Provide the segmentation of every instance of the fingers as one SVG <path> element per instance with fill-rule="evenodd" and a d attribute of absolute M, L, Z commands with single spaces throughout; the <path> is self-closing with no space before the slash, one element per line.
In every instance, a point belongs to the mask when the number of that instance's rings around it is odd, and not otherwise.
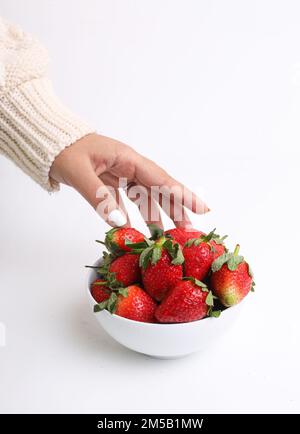
<path fill-rule="evenodd" d="M 126 191 L 127 195 L 132 202 L 138 207 L 141 214 L 146 224 L 154 224 L 163 229 L 163 224 L 162 222 L 160 209 L 157 202 L 152 198 L 151 194 L 150 189 L 144 186 L 138 185 L 133 185 L 128 189 Z"/>
<path fill-rule="evenodd" d="M 142 184 L 148 187 L 155 186 L 159 187 L 162 195 L 166 196 L 170 196 L 171 193 L 173 200 L 197 214 L 203 214 L 209 211 L 209 209 L 205 202 L 182 184 L 173 178 L 161 168 L 151 161 L 141 156 L 137 157 L 136 172 L 136 179 Z"/>
<path fill-rule="evenodd" d="M 143 216 L 144 219 L 147 224 L 154 224 L 159 227 L 163 229 L 163 224 L 161 216 L 161 212 L 157 202 L 151 198 L 151 194 L 148 190 L 148 215 Z"/>
<path fill-rule="evenodd" d="M 190 220 L 185 209 L 180 202 L 179 204 L 169 196 L 168 197 L 161 194 L 157 191 L 144 187 L 147 192 L 148 204 L 149 211 L 148 214 L 149 223 L 154 223 L 162 227 L 162 222 L 160 210 L 162 208 L 166 215 L 172 219 L 176 227 L 191 227 L 192 225 Z M 159 221 L 157 221 L 157 214 L 159 217 Z"/>
<path fill-rule="evenodd" d="M 124 215 L 126 216 L 127 222 L 125 226 L 131 226 L 130 218 L 127 212 L 126 208 L 119 190 L 119 179 L 113 175 L 107 172 L 105 172 L 100 175 L 100 178 L 102 181 L 107 187 L 108 188 L 112 187 L 114 189 L 116 197 L 116 201 L 118 204 Z"/>
<path fill-rule="evenodd" d="M 82 161 L 78 167 L 76 173 L 72 173 L 69 177 L 69 182 L 93 207 L 102 218 L 110 225 L 114 227 L 119 227 L 128 225 L 129 223 L 125 208 L 118 191 L 112 187 L 106 186 L 94 171 L 89 161 L 85 162 Z"/>
<path fill-rule="evenodd" d="M 126 218 L 126 223 L 123 225 L 121 226 L 126 227 L 131 227 L 131 225 L 130 218 L 128 214 L 124 203 L 119 190 L 117 188 L 115 191 L 116 199 L 116 201 L 118 205 L 120 210 L 121 210 L 123 214 Z"/>

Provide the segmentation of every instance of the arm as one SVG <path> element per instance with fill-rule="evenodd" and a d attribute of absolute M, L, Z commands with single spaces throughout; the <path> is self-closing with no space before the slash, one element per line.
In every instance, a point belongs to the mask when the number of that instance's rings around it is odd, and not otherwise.
<path fill-rule="evenodd" d="M 30 176 L 44 188 L 49 191 L 58 190 L 57 182 L 49 180 L 49 170 L 56 156 L 65 148 L 87 134 L 93 132 L 91 128 L 72 113 L 59 101 L 53 91 L 51 83 L 47 77 L 48 56 L 46 50 L 32 37 L 14 25 L 8 23 L 0 18 L 0 152 L 9 158 L 26 173 Z"/>
<path fill-rule="evenodd" d="M 51 84 L 46 75 L 48 59 L 45 49 L 34 39 L 15 26 L 7 23 L 0 18 L 0 152 L 9 158 L 26 173 L 48 191 L 54 191 L 58 189 L 61 182 L 73 187 L 90 203 L 107 222 L 113 226 L 122 226 L 130 223 L 118 190 L 120 178 L 126 178 L 126 182 L 139 186 L 147 195 L 153 185 L 159 187 L 164 191 L 175 187 L 176 193 L 169 208 L 165 206 L 161 196 L 156 199 L 146 196 L 147 207 L 143 207 L 142 214 L 147 223 L 153 222 L 161 225 L 161 221 L 158 204 L 162 206 L 177 226 L 187 227 L 190 223 L 183 205 L 200 214 L 208 211 L 207 205 L 153 162 L 139 154 L 130 147 L 117 141 L 94 133 L 92 129 L 60 103 L 53 91 Z M 182 211 L 182 219 L 175 218 L 178 210 Z M 138 195 L 129 197 L 134 201 Z"/>

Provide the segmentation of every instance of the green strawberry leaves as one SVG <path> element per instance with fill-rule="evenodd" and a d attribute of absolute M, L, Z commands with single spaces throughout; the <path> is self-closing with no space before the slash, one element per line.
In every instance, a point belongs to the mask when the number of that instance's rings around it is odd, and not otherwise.
<path fill-rule="evenodd" d="M 143 242 L 133 243 L 129 242 L 131 241 L 125 240 L 126 247 L 127 246 L 132 250 L 128 253 L 135 254 L 141 254 L 145 249 L 154 245 L 154 241 L 151 240 L 145 237 L 145 238 Z"/>
<path fill-rule="evenodd" d="M 107 308 L 108 302 L 108 300 L 106 300 L 102 302 L 94 305 L 94 313 L 97 313 Z"/>
<path fill-rule="evenodd" d="M 208 291 L 208 293 L 206 299 L 206 304 L 211 307 L 214 305 L 214 297 L 211 291 Z"/>
<path fill-rule="evenodd" d="M 119 294 L 126 298 L 128 295 L 128 288 L 119 288 L 118 290 L 118 294 Z"/>
<path fill-rule="evenodd" d="M 229 260 L 232 255 L 232 253 L 225 253 L 215 259 L 211 266 L 212 272 L 215 272 L 221 269 L 224 264 Z"/>
<path fill-rule="evenodd" d="M 211 241 L 212 240 L 217 240 L 215 239 L 219 240 L 220 238 L 220 236 L 216 234 L 215 233 L 216 228 L 215 228 L 206 235 L 203 235 L 199 238 L 203 241 L 201 242 L 205 242 L 207 243 Z"/>
<path fill-rule="evenodd" d="M 106 253 L 108 252 L 103 252 L 103 256 L 102 261 L 100 266 L 91 266 L 87 265 L 84 267 L 88 268 L 95 269 L 100 276 L 107 276 L 105 275 L 109 272 L 108 271 L 109 266 L 114 258 L 113 255 Z"/>
<path fill-rule="evenodd" d="M 244 261 L 244 257 L 242 256 L 236 256 L 234 255 L 230 257 L 227 262 L 228 269 L 231 271 L 235 271 L 237 269 L 238 265 L 242 263 Z"/>
<path fill-rule="evenodd" d="M 160 260 L 162 254 L 162 250 L 160 246 L 155 246 L 157 245 L 153 246 L 152 251 L 151 260 L 151 264 L 154 265 Z"/>
<path fill-rule="evenodd" d="M 182 281 L 183 280 L 188 280 L 192 282 L 196 285 L 200 287 L 201 288 L 203 292 L 207 292 L 209 291 L 207 285 L 199 280 L 193 277 L 183 277 Z"/>
<path fill-rule="evenodd" d="M 94 313 L 97 313 L 103 310 L 108 310 L 111 314 L 115 313 L 117 306 L 118 300 L 118 296 L 120 295 L 124 297 L 128 297 L 128 288 L 124 288 L 120 287 L 113 290 L 112 291 L 110 297 L 102 302 L 94 305 Z"/>
<path fill-rule="evenodd" d="M 106 232 L 106 235 L 104 243 L 100 241 L 97 240 L 95 241 L 105 245 L 108 250 L 113 254 L 115 255 L 119 255 L 123 253 L 122 251 L 117 245 L 114 241 L 114 235 L 118 228 L 113 228 Z"/>
<path fill-rule="evenodd" d="M 107 252 L 103 252 L 102 264 L 101 265 L 98 270 L 98 273 L 104 276 L 105 275 L 107 274 L 109 267 L 114 258 L 112 254 L 108 254 Z"/>
<path fill-rule="evenodd" d="M 221 310 L 217 310 L 213 311 L 212 309 L 209 309 L 208 316 L 216 318 L 219 318 L 221 314 Z"/>
<path fill-rule="evenodd" d="M 212 291 L 209 290 L 206 299 L 206 303 L 209 308 L 207 314 L 207 316 L 218 318 L 221 314 L 221 311 L 219 310 L 213 310 L 214 304 L 214 300 L 218 298 L 217 297 L 213 295 Z"/>
<path fill-rule="evenodd" d="M 152 224 L 148 224 L 148 227 L 151 234 L 151 240 L 157 240 L 163 236 L 164 236 L 164 230 L 157 226 L 158 225 Z"/>
<path fill-rule="evenodd" d="M 153 247 L 151 247 L 153 246 L 145 248 L 142 252 L 139 259 L 139 264 L 141 268 L 145 270 L 152 257 Z"/>
<path fill-rule="evenodd" d="M 221 237 L 218 235 L 216 235 L 216 236 L 213 240 L 216 244 L 221 245 L 225 244 L 224 243 L 224 240 L 228 238 L 227 237 L 229 236 L 225 235 L 222 237 Z"/>
<path fill-rule="evenodd" d="M 236 244 L 236 246 L 233 253 L 229 253 L 227 252 L 217 258 L 212 264 L 211 269 L 213 273 L 219 271 L 225 263 L 226 264 L 227 264 L 228 269 L 231 271 L 235 271 L 239 265 L 245 261 L 244 257 L 238 254 L 240 246 Z M 255 285 L 256 285 L 253 279 L 253 272 L 252 272 L 251 268 L 247 262 L 248 267 L 248 271 L 249 277 L 251 277 L 252 279 L 251 290 L 253 293 L 255 290 Z"/>
<path fill-rule="evenodd" d="M 192 245 L 199 246 L 202 242 L 201 237 L 199 238 L 192 238 L 187 241 L 184 246 L 185 247 L 189 247 L 194 246 Z"/>
<path fill-rule="evenodd" d="M 149 264 L 154 265 L 158 263 L 161 258 L 162 254 L 162 249 L 167 250 L 172 259 L 172 265 L 180 265 L 184 262 L 184 258 L 180 247 L 178 243 L 174 243 L 170 238 L 161 237 L 156 243 L 152 240 L 148 240 L 146 239 L 144 243 L 136 243 L 140 245 L 132 245 L 132 252 L 140 254 L 139 264 L 142 269 L 145 270 Z"/>
<path fill-rule="evenodd" d="M 184 260 L 184 258 L 181 247 L 180 246 L 178 243 L 174 243 L 171 239 L 167 238 L 164 242 L 162 246 L 167 250 L 170 255 L 172 259 L 172 262 L 170 262 L 174 265 L 179 265 L 183 264 Z"/>
<path fill-rule="evenodd" d="M 112 272 L 109 272 L 104 276 L 107 282 L 107 285 L 110 289 L 115 290 L 119 290 L 119 289 L 124 287 L 124 285 L 116 279 L 116 273 Z"/>
<path fill-rule="evenodd" d="M 135 254 L 140 254 L 140 258 L 139 263 L 140 267 L 145 270 L 150 262 L 153 266 L 161 259 L 162 253 L 163 248 L 167 250 L 172 259 L 172 265 L 180 265 L 184 263 L 184 258 L 181 247 L 178 243 L 174 243 L 170 237 L 164 235 L 164 230 L 153 224 L 148 225 L 151 235 L 151 239 L 145 237 L 143 242 L 136 243 L 132 243 L 125 241 L 126 245 L 132 249 L 130 253 Z"/>
<path fill-rule="evenodd" d="M 213 245 L 210 244 L 211 241 L 213 241 L 217 244 L 219 244 L 223 245 L 224 241 L 227 237 L 227 235 L 221 237 L 217 234 L 215 232 L 216 229 L 214 229 L 206 235 L 202 235 L 198 238 L 193 238 L 189 240 L 186 242 L 184 247 L 198 246 L 202 243 L 208 243 L 212 251 L 216 250 Z"/>
<path fill-rule="evenodd" d="M 244 257 L 240 255 L 238 255 L 240 245 L 236 245 L 234 252 L 232 253 L 227 252 L 215 259 L 211 266 L 212 272 L 215 272 L 220 270 L 224 264 L 227 264 L 228 269 L 231 271 L 235 271 L 239 265 L 243 262 L 244 262 Z"/>
<path fill-rule="evenodd" d="M 94 307 L 94 313 L 96 313 L 106 309 L 107 310 L 111 313 L 114 313 L 116 309 L 117 306 L 118 296 L 115 292 L 112 292 L 109 298 L 106 300 L 98 304 L 95 304 Z"/>

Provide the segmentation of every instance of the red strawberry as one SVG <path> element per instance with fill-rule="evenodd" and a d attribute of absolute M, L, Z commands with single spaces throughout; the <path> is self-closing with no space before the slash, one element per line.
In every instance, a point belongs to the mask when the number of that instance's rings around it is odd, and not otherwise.
<path fill-rule="evenodd" d="M 168 235 L 181 246 L 183 247 L 186 242 L 191 239 L 199 238 L 201 235 L 205 235 L 204 233 L 195 229 L 175 228 L 173 229 L 167 230 L 164 235 Z"/>
<path fill-rule="evenodd" d="M 159 301 L 161 301 L 169 289 L 173 287 L 183 276 L 182 264 L 184 260 L 181 249 L 178 243 L 173 242 L 172 240 L 164 237 L 162 237 L 155 241 L 147 240 L 147 246 L 142 252 L 140 256 L 140 265 L 142 269 L 142 279 L 145 290 L 154 298 Z"/>
<path fill-rule="evenodd" d="M 92 283 L 91 288 L 91 293 L 93 297 L 97 303 L 100 303 L 106 300 L 110 297 L 111 291 L 106 284 L 107 283 L 105 280 L 101 279 L 97 279 Z"/>
<path fill-rule="evenodd" d="M 101 241 L 98 242 L 105 245 L 110 252 L 115 255 L 120 255 L 126 252 L 131 252 L 131 247 L 126 244 L 144 242 L 144 235 L 135 229 L 133 228 L 114 228 L 107 232 L 104 243 Z"/>
<path fill-rule="evenodd" d="M 225 253 L 214 261 L 212 265 L 212 273 L 210 281 L 212 290 L 214 293 L 220 300 L 223 305 L 229 307 L 238 303 L 248 294 L 250 290 L 254 290 L 254 284 L 252 272 L 248 264 L 244 259 L 243 256 L 238 255 L 239 249 L 239 245 L 237 245 L 233 253 Z"/>
<path fill-rule="evenodd" d="M 213 301 L 214 298 L 212 294 L 208 289 L 206 285 L 196 279 L 190 279 L 188 280 L 184 280 L 178 283 L 171 289 L 157 309 L 156 308 L 155 316 L 159 322 L 166 323 L 177 323 L 194 321 L 199 320 L 208 315 L 219 316 L 220 312 L 218 311 L 212 311 Z"/>
<path fill-rule="evenodd" d="M 113 291 L 110 298 L 102 303 L 95 305 L 94 310 L 96 312 L 106 309 L 115 314 L 132 320 L 143 322 L 156 322 L 154 315 L 155 310 L 157 306 L 156 302 L 142 289 L 136 285 L 132 285 L 115 292 Z"/>
<path fill-rule="evenodd" d="M 222 243 L 225 237 L 221 238 L 213 232 L 216 230 L 212 230 L 208 235 L 202 235 L 198 238 L 187 241 L 183 249 L 183 253 L 185 261 L 184 266 L 185 276 L 189 277 L 193 277 L 199 280 L 204 280 L 207 276 L 210 270 L 211 265 L 216 258 L 221 255 L 225 252 L 225 248 Z"/>
<path fill-rule="evenodd" d="M 133 254 L 127 253 L 122 256 L 118 257 L 112 261 L 108 268 L 108 273 L 114 273 L 115 279 L 119 282 L 126 287 L 135 283 L 141 282 L 141 274 L 139 266 L 139 254 Z"/>

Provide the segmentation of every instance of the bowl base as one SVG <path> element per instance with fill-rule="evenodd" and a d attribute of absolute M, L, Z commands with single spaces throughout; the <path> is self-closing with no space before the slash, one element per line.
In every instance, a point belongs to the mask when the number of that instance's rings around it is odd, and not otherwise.
<path fill-rule="evenodd" d="M 142 354 L 148 357 L 160 360 L 171 360 L 180 359 L 188 356 L 192 354 L 194 353 L 192 353 L 186 354 L 174 356 L 161 356 L 151 355 L 144 353 L 139 353 Z"/>

